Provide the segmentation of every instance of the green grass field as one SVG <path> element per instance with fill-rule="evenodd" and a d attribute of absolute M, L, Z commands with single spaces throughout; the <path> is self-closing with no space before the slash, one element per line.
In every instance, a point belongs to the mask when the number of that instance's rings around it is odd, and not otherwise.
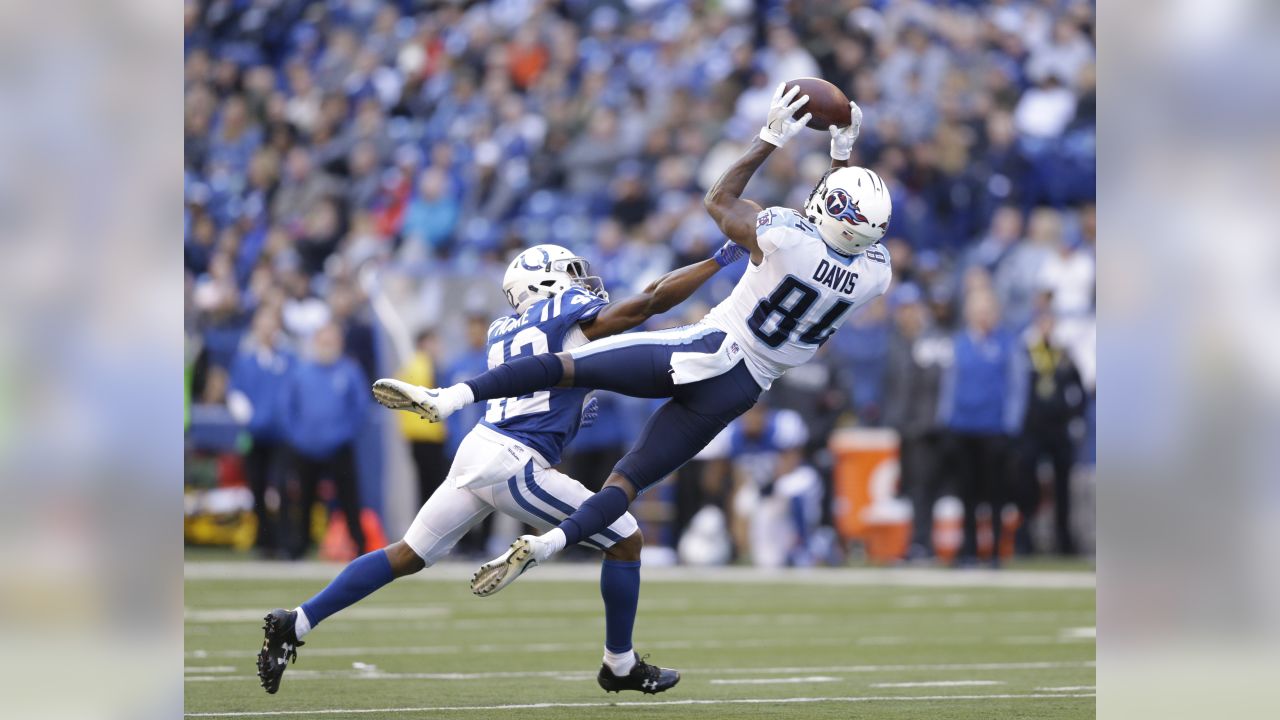
<path fill-rule="evenodd" d="M 564 564 L 540 568 L 491 599 L 474 598 L 466 587 L 471 565 L 441 566 L 394 584 L 320 626 L 307 640 L 275 696 L 259 689 L 253 665 L 266 609 L 294 606 L 318 590 L 339 567 L 319 564 L 210 563 L 189 561 L 185 586 L 185 705 L 188 716 L 243 717 L 568 719 L 573 718 L 931 718 L 1092 718 L 1095 714 L 1095 607 L 1092 575 L 1086 572 L 982 572 L 834 570 L 767 575 L 747 570 L 646 569 L 636 633 L 637 649 L 659 663 L 683 671 L 679 686 L 658 696 L 604 694 L 595 683 L 604 632 L 595 567 Z"/>

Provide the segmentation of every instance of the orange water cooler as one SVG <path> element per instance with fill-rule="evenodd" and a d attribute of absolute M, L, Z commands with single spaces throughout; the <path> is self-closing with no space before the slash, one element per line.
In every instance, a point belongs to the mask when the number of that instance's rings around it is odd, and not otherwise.
<path fill-rule="evenodd" d="M 894 430 L 883 428 L 850 428 L 836 431 L 830 438 L 829 445 L 835 459 L 833 483 L 834 501 L 833 512 L 836 529 L 843 539 L 860 541 L 864 544 L 869 562 L 882 564 L 894 562 L 904 556 L 910 541 L 912 518 L 910 504 L 896 496 L 900 473 L 898 436 Z"/>

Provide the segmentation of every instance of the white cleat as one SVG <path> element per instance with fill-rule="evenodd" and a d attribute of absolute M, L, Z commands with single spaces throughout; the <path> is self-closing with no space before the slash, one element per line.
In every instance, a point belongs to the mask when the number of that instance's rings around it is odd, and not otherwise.
<path fill-rule="evenodd" d="M 542 541 L 532 535 L 523 535 L 513 542 L 508 550 L 493 560 L 481 566 L 473 576 L 471 583 L 472 592 L 477 596 L 485 597 L 493 595 L 508 585 L 530 568 L 535 566 L 548 555 L 544 550 Z"/>
<path fill-rule="evenodd" d="M 376 381 L 372 387 L 373 397 L 378 403 L 390 409 L 410 411 L 431 422 L 439 422 L 458 408 L 445 409 L 441 402 L 441 394 L 445 391 L 438 389 L 430 389 L 393 379 L 384 378 Z"/>

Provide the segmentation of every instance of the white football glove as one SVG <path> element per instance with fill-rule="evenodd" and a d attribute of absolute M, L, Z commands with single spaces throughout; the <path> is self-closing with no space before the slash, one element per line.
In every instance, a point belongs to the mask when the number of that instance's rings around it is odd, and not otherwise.
<path fill-rule="evenodd" d="M 852 148 L 859 134 L 863 114 L 856 102 L 850 101 L 851 123 L 848 127 L 840 128 L 834 125 L 829 126 L 829 131 L 831 135 L 830 148 L 830 154 L 833 159 L 846 162 L 850 157 Z"/>
<path fill-rule="evenodd" d="M 760 129 L 759 137 L 766 142 L 781 147 L 804 128 L 812 116 L 809 112 L 798 119 L 793 114 L 808 102 L 810 96 L 806 95 L 792 101 L 801 88 L 794 86 L 784 96 L 785 82 L 779 85 L 773 97 L 765 126 Z"/>

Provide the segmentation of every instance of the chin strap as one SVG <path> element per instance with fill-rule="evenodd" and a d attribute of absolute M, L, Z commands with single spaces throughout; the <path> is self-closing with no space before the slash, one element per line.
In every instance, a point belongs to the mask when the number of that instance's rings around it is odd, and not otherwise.
<path fill-rule="evenodd" d="M 521 293 L 519 297 L 513 299 L 508 291 L 508 300 L 518 314 L 522 315 L 530 309 L 534 304 L 545 297 L 537 292 L 535 286 L 528 286 Z"/>

